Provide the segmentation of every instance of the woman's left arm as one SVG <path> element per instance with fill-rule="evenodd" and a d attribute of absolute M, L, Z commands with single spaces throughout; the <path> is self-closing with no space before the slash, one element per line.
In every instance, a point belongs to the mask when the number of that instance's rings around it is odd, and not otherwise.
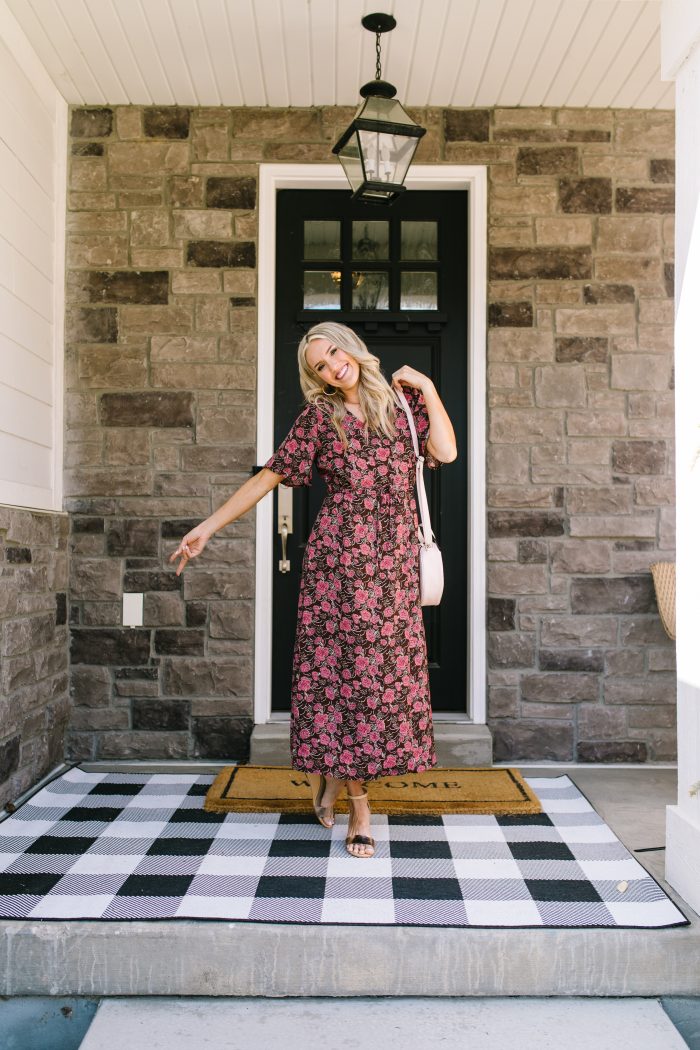
<path fill-rule="evenodd" d="M 401 379 L 422 393 L 429 420 L 429 428 L 426 449 L 435 459 L 445 463 L 454 461 L 457 457 L 457 445 L 453 426 L 434 384 L 431 378 L 408 365 L 402 365 L 392 376 L 392 385 L 398 392 L 402 390 Z"/>

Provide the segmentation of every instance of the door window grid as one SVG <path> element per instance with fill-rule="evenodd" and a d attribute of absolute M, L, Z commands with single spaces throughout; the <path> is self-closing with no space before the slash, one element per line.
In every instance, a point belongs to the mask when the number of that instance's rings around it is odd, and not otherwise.
<path fill-rule="evenodd" d="M 311 311 L 356 311 L 366 313 L 387 311 L 418 312 L 439 310 L 439 239 L 438 222 L 433 220 L 362 220 L 303 220 L 303 309 Z"/>

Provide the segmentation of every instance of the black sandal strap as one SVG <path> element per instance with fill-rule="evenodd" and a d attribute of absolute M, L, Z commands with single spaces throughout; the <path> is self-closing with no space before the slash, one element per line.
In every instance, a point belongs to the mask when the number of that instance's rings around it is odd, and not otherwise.
<path fill-rule="evenodd" d="M 375 841 L 372 837 L 356 834 L 353 838 L 347 837 L 346 840 L 346 844 L 350 844 L 367 845 L 375 847 Z"/>

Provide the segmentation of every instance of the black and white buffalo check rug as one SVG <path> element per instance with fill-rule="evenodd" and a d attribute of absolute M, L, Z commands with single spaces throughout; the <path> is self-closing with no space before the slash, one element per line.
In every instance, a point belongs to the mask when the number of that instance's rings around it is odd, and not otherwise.
<path fill-rule="evenodd" d="M 344 848 L 348 817 L 338 814 L 332 834 L 321 827 L 312 814 L 208 813 L 202 808 L 213 774 L 87 772 L 75 766 L 44 786 L 0 824 L 0 918 L 124 920 L 190 919 L 309 924 L 442 926 L 447 927 L 570 927 L 657 928 L 689 925 L 689 920 L 621 843 L 568 776 L 526 778 L 543 803 L 543 813 L 514 816 L 495 815 L 391 816 L 372 814 L 377 850 L 369 860 L 351 857 Z"/>

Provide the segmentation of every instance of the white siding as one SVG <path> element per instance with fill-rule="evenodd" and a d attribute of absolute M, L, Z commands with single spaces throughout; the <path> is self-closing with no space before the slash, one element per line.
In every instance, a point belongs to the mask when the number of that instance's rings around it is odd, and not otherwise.
<path fill-rule="evenodd" d="M 697 537 L 700 508 L 700 405 L 698 397 L 700 378 L 700 361 L 697 349 L 700 314 L 700 156 L 698 149 L 698 126 L 700 119 L 700 14 L 696 0 L 675 0 L 664 5 L 664 69 L 676 78 L 677 125 L 676 136 L 677 173 L 675 267 L 675 341 L 676 503 L 677 540 L 676 545 L 677 674 L 678 804 L 666 807 L 666 857 L 665 878 L 693 909 L 700 909 L 700 792 L 691 796 L 692 785 L 700 782 L 700 650 L 698 646 L 698 588 L 700 584 L 700 548 Z"/>
<path fill-rule="evenodd" d="M 61 510 L 63 399 L 63 277 L 67 106 L 4 1 L 0 0 L 0 141 L 0 389 L 0 503 L 43 510 Z"/>

